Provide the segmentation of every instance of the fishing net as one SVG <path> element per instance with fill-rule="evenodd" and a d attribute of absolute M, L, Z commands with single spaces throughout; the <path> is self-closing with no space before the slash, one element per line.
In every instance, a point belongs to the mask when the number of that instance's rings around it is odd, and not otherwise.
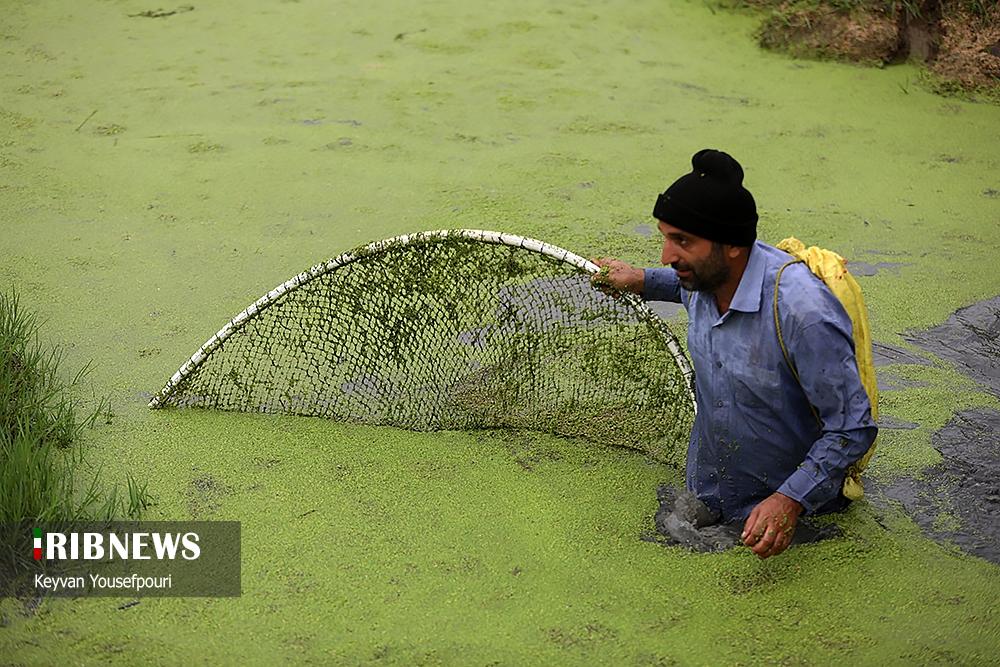
<path fill-rule="evenodd" d="M 454 230 L 398 237 L 346 253 L 287 281 L 234 318 L 183 365 L 151 403 L 151 407 L 195 406 L 225 410 L 319 416 L 343 421 L 395 426 L 415 430 L 517 428 L 543 431 L 640 449 L 668 461 L 683 452 L 693 414 L 691 372 L 681 349 L 665 324 L 632 295 L 610 296 L 593 288 L 588 281 L 597 267 L 576 255 L 541 242 L 493 232 Z"/>

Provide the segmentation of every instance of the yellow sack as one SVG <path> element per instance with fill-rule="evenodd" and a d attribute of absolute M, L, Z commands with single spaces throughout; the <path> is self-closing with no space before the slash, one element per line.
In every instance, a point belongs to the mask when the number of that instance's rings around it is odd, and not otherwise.
<path fill-rule="evenodd" d="M 867 309 L 858 283 L 846 268 L 846 260 L 837 253 L 814 246 L 807 248 L 797 239 L 792 237 L 783 240 L 775 246 L 806 264 L 812 272 L 824 282 L 843 305 L 852 322 L 856 356 L 860 378 L 870 400 L 872 417 L 878 419 L 878 393 Z M 843 495 L 852 500 L 860 499 L 864 494 L 861 473 L 867 466 L 874 452 L 875 446 L 874 442 L 863 457 L 848 469 L 843 488 Z M 776 281 L 774 304 L 775 317 L 780 344 L 788 360 L 777 317 L 777 283 Z M 789 361 L 797 380 L 797 374 Z"/>

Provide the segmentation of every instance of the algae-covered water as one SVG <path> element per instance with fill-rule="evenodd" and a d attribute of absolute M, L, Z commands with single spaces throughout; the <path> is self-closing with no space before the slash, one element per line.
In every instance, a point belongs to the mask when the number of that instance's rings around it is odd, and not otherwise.
<path fill-rule="evenodd" d="M 792 234 L 860 262 L 876 340 L 926 358 L 930 365 L 894 364 L 887 371 L 910 381 L 883 393 L 883 412 L 918 428 L 884 431 L 873 473 L 883 480 L 940 461 L 930 436 L 960 410 L 1000 403 L 980 385 L 906 343 L 901 334 L 939 324 L 960 307 L 1000 294 L 1000 108 L 932 96 L 908 66 L 879 70 L 793 60 L 758 50 L 751 36 L 756 20 L 699 2 L 456 3 L 245 2 L 204 5 L 159 18 L 138 15 L 158 7 L 137 2 L 0 2 L 0 285 L 19 288 L 24 305 L 48 318 L 47 337 L 66 348 L 71 366 L 94 360 L 93 390 L 113 401 L 115 416 L 84 443 L 108 484 L 138 475 L 157 500 L 147 519 L 238 519 L 243 525 L 243 596 L 237 599 L 66 599 L 0 604 L 0 650 L 5 661 L 29 664 L 178 662 L 771 664 L 786 663 L 986 664 L 1000 649 L 1000 567 L 928 539 L 900 511 L 859 502 L 841 521 L 845 538 L 799 547 L 766 562 L 741 549 L 719 555 L 692 555 L 639 540 L 651 528 L 658 482 L 680 480 L 678 472 L 629 452 L 535 434 L 487 433 L 418 434 L 309 419 L 145 409 L 146 399 L 227 319 L 289 276 L 360 243 L 416 230 L 459 227 L 497 229 L 541 238 L 585 255 L 610 254 L 652 265 L 659 255 L 649 216 L 656 193 L 688 168 L 690 155 L 706 145 L 727 150 L 743 163 L 761 212 L 760 236 L 772 242 Z"/>

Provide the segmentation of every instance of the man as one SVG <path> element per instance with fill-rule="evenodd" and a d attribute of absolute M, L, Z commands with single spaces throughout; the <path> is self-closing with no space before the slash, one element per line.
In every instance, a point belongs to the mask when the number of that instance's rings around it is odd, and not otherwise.
<path fill-rule="evenodd" d="M 606 269 L 595 278 L 595 285 L 640 293 L 645 300 L 680 301 L 689 312 L 688 346 L 695 371 L 697 414 L 688 445 L 686 487 L 725 522 L 743 521 L 741 540 L 763 559 L 783 552 L 790 544 L 800 515 L 841 511 L 849 502 L 841 493 L 846 470 L 871 447 L 877 431 L 857 368 L 850 319 L 837 298 L 803 263 L 789 265 L 781 275 L 777 297 L 781 335 L 799 380 L 785 360 L 774 321 L 775 285 L 779 270 L 792 257 L 756 239 L 757 212 L 753 196 L 742 186 L 743 170 L 735 159 L 723 152 L 707 149 L 693 155 L 693 171 L 681 177 L 658 197 L 653 213 L 663 238 L 661 262 L 673 268 L 642 270 L 610 257 L 595 261 Z"/>

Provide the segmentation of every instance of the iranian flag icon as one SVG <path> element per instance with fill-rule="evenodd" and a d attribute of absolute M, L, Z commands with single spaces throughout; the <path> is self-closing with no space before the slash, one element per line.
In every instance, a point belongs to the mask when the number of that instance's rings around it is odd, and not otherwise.
<path fill-rule="evenodd" d="M 33 554 L 34 560 L 42 560 L 42 532 L 40 528 L 33 528 Z"/>

